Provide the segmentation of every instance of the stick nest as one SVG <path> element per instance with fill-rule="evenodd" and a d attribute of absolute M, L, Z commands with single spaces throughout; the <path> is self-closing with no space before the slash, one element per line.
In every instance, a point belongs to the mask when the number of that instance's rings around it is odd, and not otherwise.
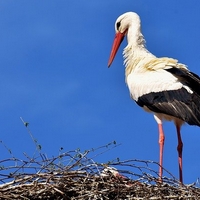
<path fill-rule="evenodd" d="M 93 149 L 82 153 L 78 150 L 62 153 L 58 156 L 54 158 L 47 158 L 46 155 L 40 153 L 32 158 L 26 155 L 24 160 L 18 159 L 14 157 L 0 161 L 0 179 L 1 183 L 0 188 L 0 199 L 54 199 L 87 200 L 92 199 L 105 200 L 109 199 L 118 200 L 148 199 L 152 200 L 163 199 L 200 199 L 200 190 L 197 186 L 197 184 L 185 185 L 181 185 L 174 176 L 164 169 L 166 175 L 163 179 L 162 184 L 158 179 L 157 169 L 159 164 L 151 161 L 134 160 L 120 161 L 117 158 L 115 161 L 104 163 L 104 164 L 95 162 L 94 159 L 100 153 L 93 155 L 97 151 Z M 104 146 L 98 149 L 107 148 L 107 146 Z"/>

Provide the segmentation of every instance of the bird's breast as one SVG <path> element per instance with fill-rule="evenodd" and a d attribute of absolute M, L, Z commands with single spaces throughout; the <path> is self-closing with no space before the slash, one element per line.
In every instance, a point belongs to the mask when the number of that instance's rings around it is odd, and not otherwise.
<path fill-rule="evenodd" d="M 173 75 L 162 69 L 155 71 L 146 70 L 148 71 L 139 72 L 133 71 L 127 76 L 127 77 L 126 81 L 132 98 L 136 101 L 138 100 L 138 98 L 146 94 L 148 94 L 154 92 L 158 92 L 171 90 L 175 90 L 179 89 L 183 87 L 183 84 L 177 80 L 177 78 L 173 76 Z"/>

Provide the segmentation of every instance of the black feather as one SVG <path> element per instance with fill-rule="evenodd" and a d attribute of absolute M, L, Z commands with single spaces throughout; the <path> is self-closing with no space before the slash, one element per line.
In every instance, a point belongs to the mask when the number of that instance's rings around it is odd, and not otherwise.
<path fill-rule="evenodd" d="M 173 68 L 168 69 L 164 69 L 169 72 L 179 79 L 179 81 L 185 85 L 187 85 L 191 90 L 195 92 L 199 95 L 200 95 L 200 77 L 196 74 L 187 70 L 171 67 Z"/>
<path fill-rule="evenodd" d="M 154 92 L 147 94 L 144 95 L 138 98 L 137 104 L 142 107 L 145 106 L 149 108 L 152 111 L 156 113 L 161 113 L 176 117 L 186 122 L 191 125 L 195 125 L 200 126 L 200 96 L 196 92 L 190 93 L 184 88 L 180 88 L 182 89 L 166 91 L 158 92 Z"/>

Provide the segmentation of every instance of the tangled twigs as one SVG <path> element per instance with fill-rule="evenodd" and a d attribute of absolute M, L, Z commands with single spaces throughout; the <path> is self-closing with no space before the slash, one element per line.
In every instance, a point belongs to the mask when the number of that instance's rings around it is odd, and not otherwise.
<path fill-rule="evenodd" d="M 108 145 L 110 146 L 105 145 L 99 148 L 82 152 L 78 150 L 61 153 L 58 157 L 48 158 L 40 152 L 39 156 L 32 158 L 26 155 L 24 160 L 15 158 L 7 159 L 0 161 L 0 199 L 72 199 L 77 200 L 96 199 L 100 200 L 109 199 L 128 199 L 132 200 L 149 199 L 153 200 L 160 199 L 200 199 L 200 189 L 192 185 L 180 185 L 174 176 L 164 169 L 166 175 L 163 179 L 163 183 L 158 182 L 158 175 L 156 170 L 159 164 L 151 161 L 135 160 L 119 161 L 119 160 L 106 163 L 96 163 L 93 159 L 104 152 L 106 152 L 108 148 L 113 148 L 113 143 Z"/>

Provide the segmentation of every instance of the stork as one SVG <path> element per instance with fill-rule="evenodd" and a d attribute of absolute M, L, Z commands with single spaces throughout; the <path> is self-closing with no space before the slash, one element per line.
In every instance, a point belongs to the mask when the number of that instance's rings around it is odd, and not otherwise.
<path fill-rule="evenodd" d="M 141 25 L 140 18 L 135 12 L 127 12 L 118 17 L 115 23 L 115 29 L 116 33 L 109 59 L 108 64 L 108 68 L 111 65 L 119 47 L 125 36 L 127 36 L 128 45 L 124 49 L 123 53 L 124 57 L 125 73 L 125 79 L 130 92 L 130 95 L 133 100 L 147 112 L 152 112 L 158 125 L 159 139 L 159 179 L 162 180 L 163 170 L 163 152 L 165 137 L 162 124 L 164 120 L 172 121 L 175 123 L 178 140 L 178 144 L 177 149 L 178 153 L 179 177 L 180 182 L 183 183 L 182 166 L 182 155 L 183 143 L 181 137 L 181 127 L 184 123 L 188 123 L 190 125 L 195 125 L 200 126 L 200 77 L 187 69 L 186 65 L 179 63 L 178 60 L 166 57 L 162 57 L 158 58 L 147 50 L 145 46 L 145 40 L 141 32 Z"/>

